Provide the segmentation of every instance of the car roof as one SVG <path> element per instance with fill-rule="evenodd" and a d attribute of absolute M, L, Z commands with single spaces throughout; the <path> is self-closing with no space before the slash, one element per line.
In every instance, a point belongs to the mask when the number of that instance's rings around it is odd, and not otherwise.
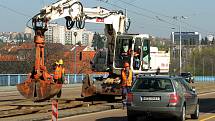
<path fill-rule="evenodd" d="M 164 75 L 148 75 L 140 74 L 136 77 L 139 78 L 162 78 L 169 79 L 173 79 L 184 78 L 180 76 Z"/>

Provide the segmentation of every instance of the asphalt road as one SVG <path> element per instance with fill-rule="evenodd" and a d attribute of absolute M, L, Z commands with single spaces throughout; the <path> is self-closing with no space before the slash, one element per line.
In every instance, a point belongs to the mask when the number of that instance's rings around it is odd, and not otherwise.
<path fill-rule="evenodd" d="M 0 91 L 0 103 L 1 109 L 0 109 L 1 111 L 3 107 L 1 106 L 6 105 L 12 103 L 12 102 L 25 100 L 25 98 L 21 95 L 20 94 L 16 89 L 16 87 L 11 87 L 11 88 L 3 90 L 2 88 Z M 64 87 L 62 91 L 62 98 L 67 98 L 67 99 L 71 98 L 80 97 L 81 93 L 81 88 L 80 84 L 79 84 L 72 86 L 68 87 Z"/>
<path fill-rule="evenodd" d="M 9 99 L 24 99 L 24 97 L 20 95 L 21 94 L 17 91 L 16 87 L 9 87 L 7 88 L 0 88 L 0 101 L 3 101 Z M 80 97 L 81 91 L 81 84 L 75 84 L 70 86 L 64 87 L 63 88 L 62 96 L 63 98 L 76 96 L 77 98 L 77 96 Z"/>
<path fill-rule="evenodd" d="M 114 109 L 116 110 L 112 110 L 95 113 L 81 115 L 69 117 L 63 118 L 58 121 L 83 121 L 87 119 L 87 121 L 127 121 L 127 114 L 126 110 L 120 109 Z M 203 94 L 199 95 L 200 101 L 200 116 L 199 120 L 191 120 L 189 115 L 188 117 L 187 115 L 187 121 L 215 121 L 215 92 L 213 93 Z"/>
<path fill-rule="evenodd" d="M 79 115 L 71 117 L 60 119 L 60 121 L 83 121 L 87 119 L 87 121 L 127 121 L 127 114 L 126 110 L 118 109 L 114 110 L 104 111 L 101 112 L 88 114 L 83 115 Z M 214 93 L 208 94 L 202 94 L 199 96 L 200 100 L 200 121 L 215 121 L 215 91 Z M 16 88 L 14 88 L 5 90 L 0 89 L 0 111 L 3 110 L 11 108 L 10 106 L 3 106 L 6 104 L 10 103 L 14 101 L 17 101 L 25 99 L 25 98 L 20 95 L 18 91 L 16 91 Z M 80 97 L 81 90 L 81 86 L 79 85 L 75 85 L 75 86 L 63 88 L 62 98 L 69 98 Z M 22 116 L 14 117 L 14 119 L 18 119 L 18 117 L 21 119 L 26 116 L 24 115 Z M 196 121 L 190 119 L 190 116 L 187 116 L 187 121 Z M 9 118 L 12 119 L 12 118 L 13 117 Z M 28 116 L 27 114 L 26 117 Z"/>

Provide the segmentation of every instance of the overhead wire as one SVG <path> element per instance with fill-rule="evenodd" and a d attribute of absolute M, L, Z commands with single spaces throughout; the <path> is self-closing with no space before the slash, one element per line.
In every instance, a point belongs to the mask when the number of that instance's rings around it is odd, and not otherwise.
<path fill-rule="evenodd" d="M 43 8 L 45 5 L 45 1 L 43 0 L 41 0 L 42 6 Z"/>
<path fill-rule="evenodd" d="M 153 11 L 148 9 L 137 6 L 131 3 L 127 2 L 123 0 L 117 0 L 123 3 L 131 6 L 142 10 L 148 12 L 152 13 L 156 15 L 160 15 L 168 18 L 172 16 L 168 16 L 164 14 Z"/>
<path fill-rule="evenodd" d="M 33 29 L 33 28 L 28 25 L 32 18 L 31 16 L 24 13 L 20 12 L 17 10 L 11 8 L 4 5 L 0 4 L 0 7 L 8 10 L 18 15 L 20 15 L 27 18 L 31 18 L 27 21 L 26 25 L 28 28 Z"/>
<path fill-rule="evenodd" d="M 174 26 L 178 26 L 176 24 L 168 22 L 168 21 L 162 19 L 157 17 L 158 16 L 154 17 L 147 15 L 144 14 L 136 11 L 130 10 L 126 10 L 129 12 L 136 14 L 136 15 L 144 17 L 149 19 L 158 21 L 159 20 L 161 22 L 169 24 Z M 122 9 L 126 9 L 122 7 L 111 3 L 112 2 L 100 0 L 95 0 L 97 1 L 104 2 L 102 3 L 108 4 L 115 7 Z"/>
<path fill-rule="evenodd" d="M 154 17 L 147 15 L 144 14 L 136 11 L 130 10 L 126 10 L 129 12 L 136 14 L 136 15 L 144 17 L 149 19 L 158 21 L 159 20 L 161 22 L 171 25 L 175 27 L 178 27 L 179 25 L 180 24 L 175 24 L 174 21 L 172 23 L 170 20 L 174 20 L 172 16 L 170 16 L 157 12 L 153 11 L 148 9 L 142 8 L 131 3 L 121 0 L 118 0 L 123 3 L 131 6 L 142 10 L 153 14 L 158 15 Z M 206 34 L 211 33 L 213 32 L 210 32 L 205 29 L 195 26 L 183 21 L 180 22 L 185 25 L 181 25 L 182 28 L 193 31 L 201 31 L 199 32 Z M 102 3 L 108 4 L 115 7 L 122 9 L 126 9 L 122 7 L 115 4 L 113 4 L 109 1 L 107 0 L 103 1 L 105 0 L 95 0 L 97 1 L 104 2 Z M 158 16 L 161 16 L 169 19 L 169 20 L 169 21 L 160 17 Z M 177 21 L 175 22 L 179 22 L 179 20 L 176 20 Z"/>
<path fill-rule="evenodd" d="M 117 0 L 123 3 L 131 6 L 142 10 L 148 12 L 149 12 L 156 15 L 162 16 L 169 19 L 173 19 L 173 17 L 171 16 L 166 15 L 162 13 L 157 12 L 144 8 L 137 6 L 131 3 L 127 2 L 123 0 Z M 198 27 L 197 27 L 186 22 L 183 21 L 181 22 L 191 27 L 192 28 L 198 29 L 199 30 L 203 30 L 201 31 L 205 33 L 210 32 L 202 28 Z M 169 22 L 163 19 L 161 20 L 164 21 Z M 180 20 L 175 20 L 178 21 Z"/>
<path fill-rule="evenodd" d="M 30 16 L 24 13 L 18 11 L 14 9 L 8 7 L 4 5 L 0 4 L 0 7 L 4 8 L 12 12 L 17 14 L 28 18 L 32 16 Z"/>

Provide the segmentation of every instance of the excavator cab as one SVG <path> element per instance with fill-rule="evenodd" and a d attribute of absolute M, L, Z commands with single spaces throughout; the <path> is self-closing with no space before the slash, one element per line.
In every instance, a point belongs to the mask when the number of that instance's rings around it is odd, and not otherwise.
<path fill-rule="evenodd" d="M 126 35 L 121 35 L 117 36 L 116 41 L 115 49 L 114 54 L 113 68 L 115 72 L 113 72 L 120 75 L 121 70 L 123 67 L 123 63 L 127 62 L 130 64 L 130 68 L 131 68 L 133 72 L 140 73 L 144 71 L 146 71 L 150 69 L 150 44 L 149 37 L 148 37 L 144 34 L 130 34 Z"/>

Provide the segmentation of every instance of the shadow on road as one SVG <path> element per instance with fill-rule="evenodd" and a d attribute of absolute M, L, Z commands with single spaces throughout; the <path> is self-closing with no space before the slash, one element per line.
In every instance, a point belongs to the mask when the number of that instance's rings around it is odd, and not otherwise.
<path fill-rule="evenodd" d="M 215 112 L 211 112 L 211 111 L 215 111 L 215 98 L 203 98 L 205 99 L 200 99 L 200 112 L 203 113 L 215 113 Z"/>
<path fill-rule="evenodd" d="M 0 98 L 0 102 L 4 102 L 13 101 L 19 101 L 24 99 L 7 99 L 3 100 L 5 99 L 1 100 Z"/>
<path fill-rule="evenodd" d="M 127 116 L 123 116 L 125 117 L 108 117 L 100 119 L 95 120 L 97 121 L 127 121 Z M 165 118 L 157 119 L 159 118 L 154 119 L 150 118 L 151 119 L 146 119 L 143 117 L 138 117 L 137 121 L 144 121 L 142 120 L 147 121 L 160 121 L 158 120 L 167 121 L 173 121 L 173 119 L 171 118 Z"/>
<path fill-rule="evenodd" d="M 125 117 L 108 117 L 100 119 L 95 120 L 97 121 L 127 121 L 127 116 L 123 116 Z"/>

